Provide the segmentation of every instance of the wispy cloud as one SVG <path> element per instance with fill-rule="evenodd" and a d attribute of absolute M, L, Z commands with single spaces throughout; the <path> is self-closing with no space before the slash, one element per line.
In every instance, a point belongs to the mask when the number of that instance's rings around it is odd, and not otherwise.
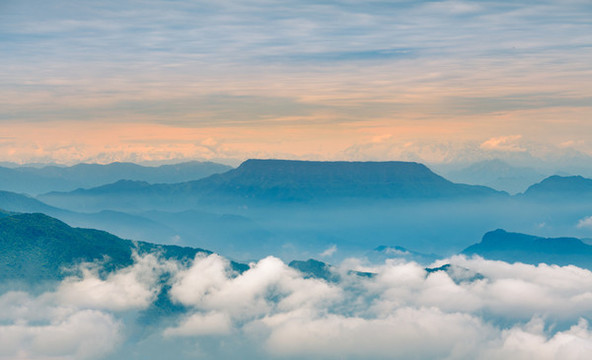
<path fill-rule="evenodd" d="M 330 257 L 336 253 L 337 251 L 338 250 L 336 245 L 332 245 L 329 247 L 320 254 L 321 257 Z"/>
<path fill-rule="evenodd" d="M 498 151 L 521 152 L 527 151 L 526 149 L 520 146 L 518 142 L 522 137 L 522 135 L 511 135 L 509 136 L 495 137 L 487 140 L 480 145 L 482 149 Z"/>
<path fill-rule="evenodd" d="M 577 226 L 577 228 L 592 228 L 592 216 L 590 216 L 579 220 Z"/>

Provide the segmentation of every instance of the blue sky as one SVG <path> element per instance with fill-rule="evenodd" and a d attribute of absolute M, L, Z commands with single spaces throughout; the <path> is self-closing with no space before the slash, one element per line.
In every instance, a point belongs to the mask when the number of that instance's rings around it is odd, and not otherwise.
<path fill-rule="evenodd" d="M 467 152 L 478 153 L 468 160 L 491 156 L 491 151 L 524 152 L 540 157 L 559 150 L 592 154 L 592 108 L 592 4 L 588 1 L 225 1 L 74 1 L 4 0 L 0 6 L 0 128 L 5 161 L 60 161 L 165 160 L 171 158 L 239 159 L 247 157 L 281 157 L 327 159 L 416 159 L 435 162 L 449 162 L 467 158 Z M 487 148 L 493 143 L 508 144 L 497 149 Z"/>

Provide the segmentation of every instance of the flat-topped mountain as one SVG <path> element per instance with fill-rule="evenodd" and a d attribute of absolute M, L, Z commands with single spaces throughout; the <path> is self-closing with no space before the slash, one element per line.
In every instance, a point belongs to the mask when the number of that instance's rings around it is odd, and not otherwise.
<path fill-rule="evenodd" d="M 137 164 L 116 162 L 109 164 L 79 164 L 68 167 L 55 166 L 35 167 L 16 167 L 12 168 L 0 167 L 0 190 L 4 190 L 32 194 L 46 193 L 52 191 L 70 191 L 81 187 L 85 188 L 94 187 L 115 182 L 122 179 L 129 180 L 143 181 L 151 183 L 176 183 L 200 179 L 217 173 L 221 173 L 233 169 L 229 166 L 211 162 L 204 162 L 192 161 L 171 165 L 153 166 L 142 166 Z"/>
<path fill-rule="evenodd" d="M 581 176 L 560 176 L 556 175 L 547 178 L 540 182 L 529 187 L 523 195 L 525 198 L 539 200 L 588 200 L 592 199 L 592 179 L 585 178 Z"/>
<path fill-rule="evenodd" d="M 210 182 L 218 184 L 220 190 L 241 192 L 245 197 L 266 198 L 274 198 L 280 200 L 306 200 L 316 198 L 356 198 L 360 197 L 383 198 L 423 198 L 454 197 L 466 195 L 494 195 L 497 191 L 484 187 L 455 184 L 434 173 L 424 165 L 419 163 L 394 161 L 384 162 L 333 162 L 276 160 L 247 160 L 236 169 L 203 180 L 202 183 Z"/>
<path fill-rule="evenodd" d="M 587 244 L 576 238 L 546 238 L 518 233 L 512 233 L 500 229 L 486 233 L 483 237 L 481 242 L 470 246 L 461 252 L 462 254 L 469 255 L 478 255 L 488 259 L 510 262 L 520 262 L 530 264 L 536 264 L 543 263 L 561 265 L 575 265 L 581 267 L 592 269 L 592 246 Z"/>
<path fill-rule="evenodd" d="M 276 160 L 247 160 L 237 168 L 221 174 L 217 174 L 200 180 L 176 184 L 161 184 L 151 185 L 141 182 L 119 182 L 93 189 L 79 190 L 69 193 L 51 193 L 40 196 L 43 201 L 57 206 L 80 209 L 85 206 L 93 206 L 97 209 L 103 208 L 140 207 L 173 204 L 182 204 L 189 207 L 198 204 L 261 202 L 301 202 L 352 199 L 453 199 L 481 197 L 502 197 L 508 194 L 485 187 L 453 183 L 434 173 L 422 164 L 410 162 L 331 162 Z"/>
<path fill-rule="evenodd" d="M 73 228 L 56 219 L 40 213 L 32 214 L 19 214 L 0 217 L 0 280 L 21 280 L 28 281 L 57 280 L 63 278 L 66 274 L 63 270 L 81 262 L 96 261 L 104 261 L 104 266 L 107 271 L 131 265 L 133 261 L 132 254 L 134 250 L 140 253 L 157 252 L 167 259 L 193 259 L 198 252 L 212 253 L 202 249 L 131 241 L 122 239 L 106 232 L 92 229 Z M 235 269 L 244 270 L 248 266 L 234 263 Z"/>

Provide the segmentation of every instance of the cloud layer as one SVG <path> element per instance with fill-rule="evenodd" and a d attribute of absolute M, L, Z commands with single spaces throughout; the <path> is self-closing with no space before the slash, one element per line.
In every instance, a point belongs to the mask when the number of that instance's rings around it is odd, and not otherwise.
<path fill-rule="evenodd" d="M 198 255 L 190 266 L 161 261 L 154 255 L 138 258 L 135 264 L 105 277 L 98 276 L 86 267 L 82 277 L 67 279 L 53 290 L 34 295 L 19 291 L 9 291 L 0 296 L 0 358 L 57 358 L 61 359 L 122 358 L 131 352 L 141 357 L 145 335 L 163 352 L 189 354 L 199 346 L 202 358 L 217 358 L 230 351 L 243 353 L 246 358 L 300 358 L 399 359 L 417 358 L 476 359 L 532 358 L 549 359 L 585 359 L 592 349 L 592 331 L 587 320 L 592 314 L 592 272 L 572 266 L 526 265 L 457 256 L 442 260 L 433 265 L 451 264 L 446 271 L 428 272 L 416 263 L 387 260 L 385 264 L 371 265 L 352 258 L 333 270 L 340 280 L 332 282 L 305 277 L 276 258 L 269 257 L 251 264 L 251 268 L 242 274 L 235 273 L 226 259 L 215 254 L 207 256 Z M 137 314 L 153 306 L 157 294 L 164 288 L 168 289 L 168 300 L 184 309 L 157 319 L 149 332 L 137 330 Z M 354 275 L 351 269 L 376 273 L 370 278 Z"/>

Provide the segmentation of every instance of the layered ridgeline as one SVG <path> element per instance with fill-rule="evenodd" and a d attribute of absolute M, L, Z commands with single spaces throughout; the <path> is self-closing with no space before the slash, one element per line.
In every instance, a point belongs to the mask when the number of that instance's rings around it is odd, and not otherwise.
<path fill-rule="evenodd" d="M 95 213 L 79 213 L 62 209 L 48 205 L 26 194 L 21 194 L 5 191 L 0 191 L 0 209 L 4 209 L 8 211 L 22 213 L 43 213 L 61 220 L 73 226 L 96 228 L 106 230 L 122 237 L 140 240 L 145 240 L 159 242 L 166 242 L 178 235 L 178 232 L 168 226 L 143 216 L 129 214 L 116 211 L 103 210 Z"/>
<path fill-rule="evenodd" d="M 211 254 L 211 252 L 204 249 L 166 245 L 160 245 L 146 242 L 125 240 L 103 231 L 79 228 L 73 228 L 56 219 L 40 213 L 28 214 L 13 214 L 2 211 L 0 221 L 0 281 L 15 280 L 20 280 L 28 282 L 37 282 L 45 280 L 59 280 L 68 275 L 68 270 L 83 262 L 100 262 L 104 270 L 109 271 L 129 266 L 133 263 L 133 251 L 139 254 L 150 253 L 157 253 L 166 259 L 185 260 L 192 260 L 197 253 Z M 235 269 L 241 271 L 247 269 L 246 265 L 232 263 Z"/>
<path fill-rule="evenodd" d="M 71 192 L 52 192 L 38 197 L 43 201 L 56 206 L 77 210 L 158 208 L 163 209 L 183 209 L 227 203 L 237 205 L 245 205 L 261 203 L 320 202 L 363 199 L 453 199 L 493 197 L 504 197 L 508 194 L 482 186 L 455 184 L 434 173 L 424 165 L 412 162 L 326 162 L 279 160 L 247 160 L 236 169 L 195 181 L 173 184 L 158 184 L 152 185 L 145 182 L 121 181 L 112 184 L 90 189 L 81 189 Z"/>
<path fill-rule="evenodd" d="M 469 256 L 474 255 L 478 255 L 487 259 L 495 260 L 499 260 L 511 263 L 518 262 L 535 265 L 541 263 L 552 264 L 564 266 L 569 265 L 592 269 L 592 246 L 585 243 L 581 239 L 567 237 L 557 238 L 547 238 L 517 233 L 508 232 L 500 229 L 486 233 L 483 237 L 480 243 L 475 244 L 465 249 L 461 253 Z"/>
<path fill-rule="evenodd" d="M 0 167 L 0 190 L 33 194 L 45 193 L 51 191 L 70 191 L 79 188 L 89 188 L 115 182 L 122 179 L 141 181 L 145 181 L 149 183 L 175 183 L 199 179 L 218 173 L 222 173 L 231 169 L 229 166 L 211 162 L 203 162 L 193 161 L 171 165 L 164 165 L 155 167 L 149 166 L 143 166 L 131 163 L 121 163 L 117 162 L 105 165 L 97 164 L 80 164 L 69 167 L 48 166 L 44 167 L 16 167 L 12 168 Z"/>

